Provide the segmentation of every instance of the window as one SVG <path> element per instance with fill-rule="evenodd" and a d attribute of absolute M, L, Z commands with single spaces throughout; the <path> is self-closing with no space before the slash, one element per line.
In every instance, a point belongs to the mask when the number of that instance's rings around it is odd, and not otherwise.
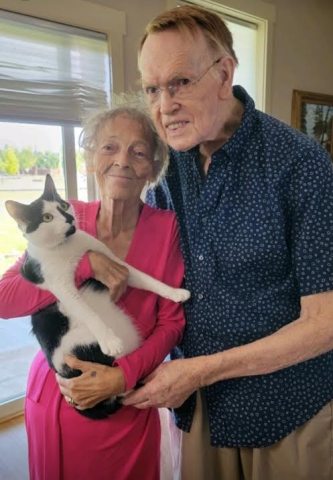
<path fill-rule="evenodd" d="M 256 88 L 258 81 L 257 57 L 258 53 L 257 49 L 258 33 L 258 29 L 256 23 L 245 22 L 229 17 L 224 17 L 225 21 L 233 36 L 234 40 L 234 48 L 240 65 L 236 68 L 234 76 L 234 84 L 243 86 L 252 97 L 258 104 L 257 92 Z"/>
<path fill-rule="evenodd" d="M 11 199 L 24 203 L 29 203 L 35 199 L 43 192 L 45 172 L 50 172 L 62 197 L 66 197 L 65 178 L 65 173 L 62 160 L 63 144 L 61 126 L 0 122 L 0 226 L 2 233 L 0 240 L 0 275 L 12 265 L 25 249 L 26 244 L 14 221 L 7 212 L 4 206 L 4 200 Z M 30 360 L 39 348 L 36 339 L 30 334 L 31 326 L 29 317 L 0 321 L 0 404 L 10 402 L 15 397 L 19 397 L 24 394 L 26 381 Z M 83 200 L 87 199 L 86 177 L 82 168 L 81 160 L 77 166 L 77 175 L 78 197 Z M 77 132 L 76 139 L 80 130 L 76 128 Z"/>
<path fill-rule="evenodd" d="M 81 121 L 90 111 L 109 105 L 111 88 L 111 69 L 109 63 L 110 37 L 118 44 L 124 29 L 123 17 L 118 11 L 110 22 L 110 15 L 114 10 L 96 6 L 88 6 L 83 2 L 81 20 L 84 29 L 0 10 L 0 230 L 7 233 L 0 238 L 0 275 L 4 272 L 24 250 L 25 244 L 14 222 L 5 211 L 4 200 L 13 199 L 27 203 L 39 196 L 43 188 L 46 171 L 51 173 L 61 194 L 68 198 L 92 199 L 95 193 L 89 186 L 94 184 L 86 175 L 83 162 L 77 147 Z M 30 359 L 38 347 L 30 333 L 30 317 L 6 321 L 0 320 L 0 417 L 9 416 L 22 408 L 22 401 Z M 47 16 L 56 21 L 61 9 L 60 0 L 55 7 L 48 6 Z M 64 9 L 68 10 L 68 19 L 77 25 L 77 12 L 71 12 L 64 1 Z M 29 13 L 45 17 L 44 6 L 36 7 L 40 12 L 31 7 Z M 92 8 L 101 14 L 101 29 L 92 15 Z M 109 29 L 116 23 L 116 34 L 111 35 Z"/>
<path fill-rule="evenodd" d="M 272 26 L 275 19 L 275 7 L 259 0 L 253 0 L 249 2 L 245 0 L 238 0 L 236 9 L 234 0 L 221 0 L 221 2 L 212 0 L 193 0 L 179 1 L 169 0 L 168 4 L 170 8 L 175 5 L 190 4 L 198 5 L 211 10 L 221 15 L 226 22 L 233 35 L 235 53 L 238 57 L 239 65 L 236 69 L 234 79 L 234 84 L 239 84 L 245 88 L 255 101 L 256 107 L 269 113 L 270 109 L 270 78 L 271 64 L 270 64 L 272 45 Z"/>

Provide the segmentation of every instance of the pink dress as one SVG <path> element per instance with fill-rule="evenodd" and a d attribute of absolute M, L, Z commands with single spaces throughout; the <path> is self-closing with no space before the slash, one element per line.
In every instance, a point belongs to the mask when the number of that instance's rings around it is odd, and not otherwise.
<path fill-rule="evenodd" d="M 158 480 L 160 476 L 160 423 L 157 409 L 138 410 L 132 407 L 123 407 L 105 420 L 91 420 L 77 413 L 63 398 L 56 382 L 54 372 L 49 368 L 43 353 L 39 352 L 32 364 L 28 381 L 25 409 L 29 448 L 29 464 L 31 480 Z M 162 362 L 171 349 L 180 341 L 184 326 L 183 306 L 161 298 L 154 294 L 135 289 L 128 288 L 119 304 L 134 320 L 145 339 L 143 345 L 130 354 L 117 360 L 124 373 L 127 389 L 131 388 Z M 184 269 L 178 241 L 178 229 L 175 216 L 172 212 L 153 209 L 145 204 L 139 219 L 126 260 L 130 264 L 173 286 L 181 285 Z M 23 279 L 19 273 L 20 260 L 0 280 L 0 317 L 7 318 L 30 314 L 56 301 L 51 294 L 41 290 Z M 87 203 L 72 201 L 81 228 L 96 237 L 96 220 L 99 209 L 99 202 Z M 93 275 L 86 255 L 78 267 L 76 280 L 78 284 Z"/>

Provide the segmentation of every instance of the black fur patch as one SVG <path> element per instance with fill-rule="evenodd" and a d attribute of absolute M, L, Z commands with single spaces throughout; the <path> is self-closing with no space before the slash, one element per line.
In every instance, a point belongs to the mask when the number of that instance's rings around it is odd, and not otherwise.
<path fill-rule="evenodd" d="M 44 191 L 40 198 L 41 199 L 48 201 L 54 201 L 59 203 L 63 201 L 63 200 L 55 189 L 54 190 L 53 188 L 48 191 Z"/>
<path fill-rule="evenodd" d="M 37 230 L 39 226 L 43 221 L 43 203 L 41 199 L 39 198 L 33 202 L 29 205 L 29 209 L 26 212 L 26 216 L 25 220 L 27 225 L 26 233 L 31 233 L 36 230 Z"/>
<path fill-rule="evenodd" d="M 40 344 L 50 366 L 54 370 L 54 366 L 51 360 L 55 349 L 60 345 L 62 338 L 69 330 L 69 319 L 59 311 L 58 304 L 55 303 L 32 315 L 32 330 Z M 114 358 L 104 354 L 97 343 L 89 345 L 79 345 L 75 347 L 71 353 L 80 360 L 93 362 L 109 366 L 113 366 Z M 92 419 L 103 419 L 121 408 L 121 404 L 118 397 L 113 397 L 100 403 L 89 409 L 83 410 L 76 410 L 81 414 Z M 60 372 L 63 377 L 68 378 L 79 376 L 82 372 L 71 368 L 64 364 Z M 99 282 L 92 279 L 86 282 L 100 289 Z"/>
<path fill-rule="evenodd" d="M 66 219 L 66 223 L 72 224 L 74 220 L 74 219 L 73 215 L 70 214 L 63 210 L 61 207 L 58 206 L 56 207 L 60 214 Z"/>
<path fill-rule="evenodd" d="M 62 337 L 69 331 L 69 319 L 59 311 L 58 304 L 55 303 L 36 313 L 31 316 L 32 326 L 32 330 L 40 344 L 47 358 L 49 364 L 54 370 L 54 367 L 51 360 L 54 350 L 60 345 Z"/>
<path fill-rule="evenodd" d="M 27 254 L 25 258 L 24 262 L 21 268 L 21 273 L 24 278 L 29 281 L 35 284 L 40 284 L 44 282 L 44 280 L 43 276 L 41 272 L 41 267 L 38 261 L 37 261 Z"/>
<path fill-rule="evenodd" d="M 83 286 L 88 287 L 92 290 L 95 291 L 103 291 L 107 289 L 107 288 L 104 284 L 93 278 L 90 278 L 83 283 Z"/>

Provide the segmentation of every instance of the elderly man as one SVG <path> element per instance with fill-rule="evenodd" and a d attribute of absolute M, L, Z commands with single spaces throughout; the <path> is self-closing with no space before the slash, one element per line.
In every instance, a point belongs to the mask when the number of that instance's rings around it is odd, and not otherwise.
<path fill-rule="evenodd" d="M 192 291 L 192 297 L 186 306 L 187 326 L 183 340 L 172 361 L 159 366 L 145 381 L 145 386 L 129 395 L 124 402 L 142 408 L 153 406 L 176 407 L 177 424 L 183 431 L 183 479 L 272 480 L 327 480 L 333 478 L 332 453 L 333 341 L 333 172 L 330 158 L 322 148 L 308 138 L 273 118 L 256 110 L 253 101 L 242 87 L 231 87 L 237 59 L 232 46 L 232 36 L 221 19 L 213 13 L 197 7 L 185 6 L 162 13 L 148 25 L 140 46 L 139 63 L 143 88 L 154 123 L 160 135 L 170 147 L 170 166 L 163 188 L 158 188 L 149 197 L 157 206 L 174 208 L 178 216 L 186 265 L 186 287 Z"/>

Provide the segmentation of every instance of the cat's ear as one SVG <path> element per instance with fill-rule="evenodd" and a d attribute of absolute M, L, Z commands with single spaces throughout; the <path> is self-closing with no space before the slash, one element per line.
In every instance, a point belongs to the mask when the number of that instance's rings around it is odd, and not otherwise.
<path fill-rule="evenodd" d="M 28 214 L 29 206 L 15 201 L 10 200 L 6 200 L 8 201 L 5 201 L 5 206 L 10 216 L 17 222 L 21 228 L 22 224 L 26 224 L 28 220 Z"/>
<path fill-rule="evenodd" d="M 55 199 L 57 197 L 57 193 L 55 185 L 53 180 L 50 174 L 47 174 L 45 179 L 45 183 L 44 190 L 42 197 L 49 200 Z"/>

